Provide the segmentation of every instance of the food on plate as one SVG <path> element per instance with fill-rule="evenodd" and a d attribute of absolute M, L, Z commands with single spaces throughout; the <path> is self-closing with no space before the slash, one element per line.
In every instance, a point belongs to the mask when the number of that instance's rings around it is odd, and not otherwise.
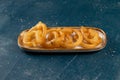
<path fill-rule="evenodd" d="M 72 49 L 80 47 L 79 48 L 91 49 L 95 48 L 100 45 L 103 41 L 103 40 L 99 34 L 99 33 L 96 29 L 88 27 L 83 26 L 77 27 L 47 27 L 47 25 L 41 22 L 38 22 L 36 25 L 26 31 L 21 34 L 22 38 L 22 42 L 21 40 L 23 46 L 27 47 L 40 48 L 45 48 L 49 49 L 57 48 Z"/>

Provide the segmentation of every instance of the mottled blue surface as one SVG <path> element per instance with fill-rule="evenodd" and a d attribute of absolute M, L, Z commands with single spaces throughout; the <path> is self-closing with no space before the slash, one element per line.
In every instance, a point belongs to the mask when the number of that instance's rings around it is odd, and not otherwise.
<path fill-rule="evenodd" d="M 48 0 L 0 0 L 0 80 L 120 80 L 120 1 L 118 0 Z M 45 23 L 49 26 L 82 26 L 80 25 L 92 26 L 97 27 L 102 29 L 106 32 L 108 40 L 107 46 L 102 50 L 98 52 L 85 54 L 86 53 L 82 53 L 66 54 L 67 55 L 61 54 L 57 55 L 57 53 L 52 55 L 42 55 L 42 53 L 39 55 L 27 54 L 20 49 L 17 44 L 17 38 L 19 34 L 21 31 L 31 27 L 37 23 L 39 21 L 41 21 Z"/>

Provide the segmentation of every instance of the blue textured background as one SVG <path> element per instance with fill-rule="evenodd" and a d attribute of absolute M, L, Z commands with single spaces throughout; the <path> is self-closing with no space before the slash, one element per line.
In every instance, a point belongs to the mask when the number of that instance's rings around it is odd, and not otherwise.
<path fill-rule="evenodd" d="M 0 80 L 120 80 L 120 1 L 118 0 L 48 0 L 0 0 Z M 65 54 L 61 54 L 57 55 L 57 53 L 52 55 L 46 55 L 38 54 L 40 55 L 27 54 L 20 49 L 17 44 L 17 38 L 19 34 L 21 31 L 31 27 L 37 23 L 39 21 L 41 21 L 45 23 L 49 26 L 82 26 L 80 25 L 92 26 L 97 27 L 102 29 L 106 32 L 108 40 L 107 46 L 102 50 L 98 52 L 85 54 L 78 53 L 63 55 Z"/>

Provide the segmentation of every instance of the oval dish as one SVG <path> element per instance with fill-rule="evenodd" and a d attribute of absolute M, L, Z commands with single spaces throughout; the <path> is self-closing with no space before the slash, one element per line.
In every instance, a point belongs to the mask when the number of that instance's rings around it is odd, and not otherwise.
<path fill-rule="evenodd" d="M 106 33 L 101 29 L 93 27 L 85 27 L 87 28 L 91 28 L 95 30 L 99 33 L 99 35 L 102 39 L 102 43 L 99 44 L 96 48 L 92 49 L 88 49 L 80 47 L 76 47 L 71 49 L 57 48 L 51 49 L 46 48 L 48 49 L 44 48 L 41 48 L 27 47 L 23 45 L 22 40 L 22 36 L 24 33 L 25 32 L 29 30 L 29 29 L 22 31 L 18 37 L 18 46 L 22 49 L 26 51 L 33 52 L 89 52 L 98 51 L 102 49 L 106 46 L 107 42 L 107 40 Z M 76 29 L 81 27 L 69 27 L 68 25 L 67 29 L 68 27 L 71 28 L 75 28 Z M 47 27 L 50 28 L 57 28 L 55 27 Z M 63 28 L 62 25 L 61 28 Z"/>

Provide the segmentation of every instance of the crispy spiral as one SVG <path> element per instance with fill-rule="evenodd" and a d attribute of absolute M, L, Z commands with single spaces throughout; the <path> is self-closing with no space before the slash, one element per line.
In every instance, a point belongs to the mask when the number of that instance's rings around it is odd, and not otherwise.
<path fill-rule="evenodd" d="M 95 29 L 83 27 L 83 26 L 79 28 L 71 28 L 67 27 L 59 28 L 61 27 L 55 28 L 48 28 L 44 23 L 40 22 L 26 32 L 24 33 L 22 43 L 23 41 L 23 45 L 29 47 L 45 48 L 67 48 L 69 49 L 74 48 L 79 46 L 83 48 L 90 48 L 88 49 L 94 48 L 99 45 L 102 41 L 102 39 L 99 35 L 99 34 Z"/>

